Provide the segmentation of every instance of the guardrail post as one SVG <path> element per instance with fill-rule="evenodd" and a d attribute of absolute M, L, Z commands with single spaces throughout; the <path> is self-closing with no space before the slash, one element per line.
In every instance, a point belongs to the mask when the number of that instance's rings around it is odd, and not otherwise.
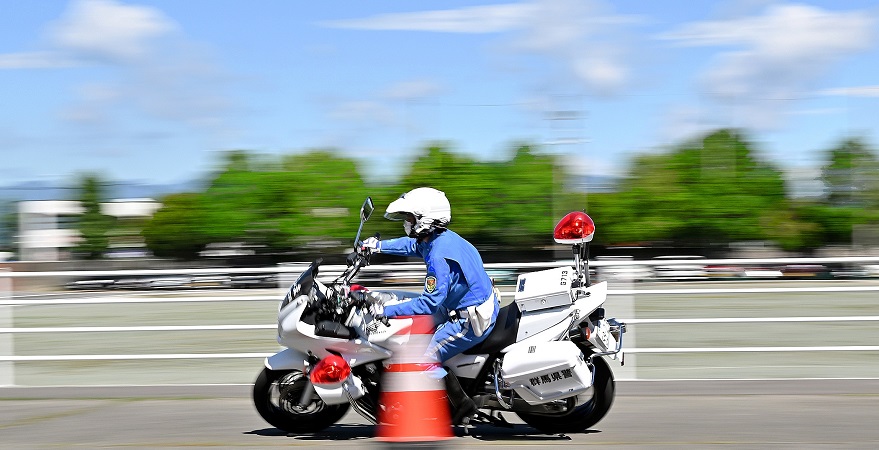
<path fill-rule="evenodd" d="M 14 361 L 4 361 L 0 363 L 0 386 L 15 386 Z M 7 301 L 12 299 L 12 279 L 5 275 L 11 271 L 5 268 L 0 270 L 0 301 Z M 0 332 L 0 355 L 9 356 L 14 356 L 13 333 L 8 333 Z M 13 305 L 2 305 L 0 308 L 0 328 L 11 328 L 14 326 L 13 315 Z"/>
<path fill-rule="evenodd" d="M 626 332 L 623 337 L 624 344 L 622 348 L 624 365 L 620 367 L 612 367 L 617 379 L 624 380 L 637 380 L 637 364 L 638 354 L 627 354 L 625 349 L 637 348 L 636 327 L 628 326 Z M 621 322 L 626 322 L 630 319 L 635 319 L 635 297 L 632 293 L 619 295 L 609 296 L 605 303 L 607 311 L 608 317 L 612 317 Z M 630 291 L 634 290 L 635 281 L 630 277 L 624 276 L 609 280 L 608 284 L 610 289 L 618 289 Z"/>

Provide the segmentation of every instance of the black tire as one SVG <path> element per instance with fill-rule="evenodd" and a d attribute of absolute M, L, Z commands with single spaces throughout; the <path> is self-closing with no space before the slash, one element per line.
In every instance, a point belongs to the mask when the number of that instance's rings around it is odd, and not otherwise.
<path fill-rule="evenodd" d="M 265 368 L 259 375 L 254 383 L 252 396 L 255 406 L 261 417 L 274 427 L 292 433 L 312 433 L 320 431 L 335 423 L 345 415 L 350 407 L 349 402 L 337 405 L 326 405 L 316 394 L 310 404 L 301 411 L 293 406 L 298 405 L 302 393 L 308 381 L 305 375 L 300 371 L 275 371 Z"/>
<path fill-rule="evenodd" d="M 571 410 L 563 413 L 551 414 L 536 414 L 520 412 L 516 414 L 529 425 L 542 432 L 551 434 L 560 433 L 572 433 L 583 432 L 596 424 L 607 414 L 613 403 L 615 392 L 615 383 L 611 369 L 602 357 L 595 357 L 593 361 L 595 373 L 595 380 L 592 390 L 592 398 Z"/>

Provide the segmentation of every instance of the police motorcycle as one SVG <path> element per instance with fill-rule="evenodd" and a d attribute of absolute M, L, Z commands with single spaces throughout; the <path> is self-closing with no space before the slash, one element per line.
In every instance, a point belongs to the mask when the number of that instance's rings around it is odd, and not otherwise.
<path fill-rule="evenodd" d="M 548 433 L 583 432 L 603 419 L 614 401 L 615 381 L 606 357 L 623 363 L 622 341 L 627 325 L 605 316 L 604 304 L 607 294 L 607 282 L 590 284 L 587 249 L 595 228 L 591 218 L 583 212 L 571 212 L 560 221 L 554 231 L 555 242 L 573 245 L 574 265 L 521 274 L 516 282 L 514 300 L 500 309 L 495 327 L 483 342 L 445 362 L 444 366 L 456 375 L 464 391 L 476 403 L 478 410 L 463 422 L 511 426 L 501 414 L 509 411 L 537 430 Z M 360 210 L 360 225 L 345 270 L 327 285 L 318 280 L 321 260 L 313 261 L 290 288 L 278 307 L 278 341 L 285 349 L 265 359 L 265 367 L 254 382 L 252 397 L 257 411 L 270 425 L 290 433 L 315 433 L 342 419 L 350 407 L 373 424 L 378 423 L 383 365 L 396 345 L 404 343 L 411 318 L 374 317 L 369 313 L 371 303 L 417 297 L 421 293 L 395 290 L 370 290 L 351 281 L 369 263 L 370 253 L 360 249 L 360 232 L 374 210 L 372 199 L 367 197 Z"/>

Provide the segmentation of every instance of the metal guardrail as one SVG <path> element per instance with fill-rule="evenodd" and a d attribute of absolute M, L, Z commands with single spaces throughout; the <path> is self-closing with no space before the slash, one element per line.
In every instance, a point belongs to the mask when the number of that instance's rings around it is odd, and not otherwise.
<path fill-rule="evenodd" d="M 254 295 L 193 296 L 152 298 L 126 296 L 52 299 L 32 299 L 12 298 L 10 282 L 13 278 L 53 277 L 129 276 L 269 273 L 298 273 L 308 266 L 304 263 L 265 268 L 99 271 L 0 272 L 0 309 L 21 306 L 95 304 L 236 302 L 241 301 L 279 301 L 280 296 Z M 99 332 L 115 333 L 134 332 L 207 331 L 275 329 L 276 324 L 239 325 L 175 325 L 84 327 L 0 327 L 0 334 L 9 337 L 18 334 Z M 244 353 L 115 354 L 69 355 L 0 355 L 0 362 L 118 360 L 201 359 L 264 358 L 271 353 Z M 813 286 L 809 287 L 723 288 L 651 289 L 610 289 L 608 295 L 670 294 L 675 295 L 701 294 L 855 292 L 879 291 L 879 286 Z M 667 353 L 742 352 L 879 351 L 879 346 L 866 345 L 838 346 L 793 346 L 684 348 L 626 348 L 626 354 Z M 879 316 L 847 316 L 833 317 L 821 316 L 817 317 L 701 318 L 648 319 L 631 318 L 625 321 L 629 324 L 740 323 L 771 322 L 879 322 Z M 810 258 L 732 259 L 698 260 L 699 264 L 734 264 L 738 265 L 858 263 L 879 262 L 878 257 L 857 257 L 853 258 Z M 519 264 L 486 264 L 487 269 L 533 270 L 568 265 L 570 261 Z M 693 260 L 633 261 L 594 261 L 591 266 L 658 265 L 693 264 Z M 423 271 L 422 264 L 371 266 L 368 271 Z M 320 278 L 331 278 L 343 270 L 344 266 L 323 266 Z M 504 296 L 514 295 L 508 291 Z"/>
<path fill-rule="evenodd" d="M 308 267 L 309 263 L 290 263 L 271 267 L 253 268 L 210 268 L 188 269 L 139 269 L 106 271 L 96 270 L 29 272 L 0 271 L 0 278 L 78 277 L 82 278 L 111 275 L 124 276 L 191 275 L 233 274 L 298 273 Z M 754 266 L 797 264 L 834 264 L 879 263 L 879 256 L 865 257 L 801 258 L 722 259 L 640 260 L 621 259 L 617 260 L 591 260 L 588 264 L 592 267 L 623 266 L 667 266 L 700 264 L 705 265 Z M 484 265 L 486 269 L 526 269 L 559 267 L 572 264 L 571 260 L 558 260 L 556 261 L 521 263 L 489 263 Z M 423 264 L 389 264 L 368 266 L 361 273 L 381 271 L 423 271 Z M 324 277 L 331 273 L 337 274 L 344 270 L 343 265 L 325 265 L 320 267 Z"/>

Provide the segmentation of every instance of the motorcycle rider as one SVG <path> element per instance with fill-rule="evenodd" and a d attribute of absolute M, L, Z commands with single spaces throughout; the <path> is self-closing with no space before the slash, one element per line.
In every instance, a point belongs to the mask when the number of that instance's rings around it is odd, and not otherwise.
<path fill-rule="evenodd" d="M 412 315 L 433 315 L 442 319 L 430 342 L 428 354 L 442 362 L 482 342 L 493 329 L 498 315 L 500 295 L 484 268 L 481 256 L 472 244 L 448 228 L 451 218 L 451 205 L 443 192 L 429 187 L 420 187 L 403 194 L 387 206 L 385 217 L 390 220 L 402 220 L 406 236 L 383 241 L 371 236 L 362 243 L 362 247 L 371 251 L 402 256 L 419 256 L 424 259 L 427 270 L 423 292 L 419 297 L 372 307 L 372 314 L 388 317 Z M 445 381 L 454 416 L 453 421 L 457 423 L 477 410 L 475 403 L 463 391 L 455 375 L 446 370 Z"/>

